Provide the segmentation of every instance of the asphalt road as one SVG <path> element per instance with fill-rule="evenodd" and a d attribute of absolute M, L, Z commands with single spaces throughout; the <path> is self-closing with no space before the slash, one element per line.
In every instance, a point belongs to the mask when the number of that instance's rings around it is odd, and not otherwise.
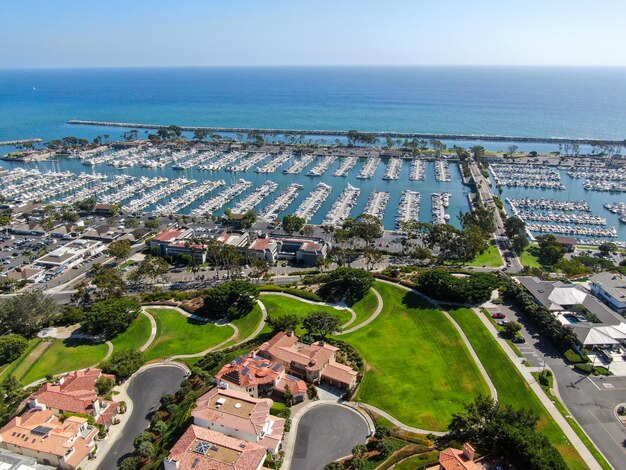
<path fill-rule="evenodd" d="M 146 369 L 134 377 L 128 388 L 128 394 L 133 402 L 133 409 L 130 418 L 119 436 L 107 454 L 98 466 L 98 470 L 109 470 L 117 468 L 120 461 L 133 451 L 133 439 L 148 427 L 152 413 L 158 409 L 161 396 L 166 393 L 172 393 L 178 390 L 185 374 L 182 368 L 172 365 L 162 365 Z"/>
<path fill-rule="evenodd" d="M 535 367 L 543 367 L 544 362 L 554 373 L 561 398 L 570 412 L 615 469 L 626 469 L 626 427 L 619 423 L 614 414 L 615 405 L 626 402 L 626 377 L 590 377 L 577 372 L 571 366 L 567 365 L 557 350 L 537 332 L 533 325 L 529 323 L 523 315 L 505 305 L 498 305 L 498 310 L 506 315 L 507 319 L 518 321 L 523 327 L 521 333 L 527 343 L 517 345 L 527 360 Z"/>
<path fill-rule="evenodd" d="M 291 468 L 301 470 L 321 470 L 327 464 L 337 459 L 350 455 L 353 448 L 356 444 L 365 444 L 369 430 L 366 421 L 355 411 L 341 405 L 329 404 L 323 404 L 312 408 L 303 415 L 299 422 Z"/>

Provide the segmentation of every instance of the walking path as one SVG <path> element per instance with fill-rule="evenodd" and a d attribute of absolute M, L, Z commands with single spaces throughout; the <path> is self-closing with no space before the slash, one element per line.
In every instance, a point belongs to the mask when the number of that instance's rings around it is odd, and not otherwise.
<path fill-rule="evenodd" d="M 266 291 L 268 292 L 261 292 L 260 295 L 275 295 L 287 297 L 309 304 L 323 306 L 333 308 L 337 310 L 347 310 L 351 315 L 351 319 L 342 326 L 342 329 L 352 324 L 356 320 L 357 316 L 353 309 L 342 303 L 335 303 L 319 302 L 306 299 L 288 293 L 280 292 Z"/>
<path fill-rule="evenodd" d="M 360 407 L 368 409 L 373 412 L 387 419 L 391 422 L 396 426 L 406 431 L 422 434 L 431 434 L 439 436 L 442 436 L 446 434 L 446 432 L 427 430 L 422 429 L 409 426 L 403 423 L 385 411 L 372 405 L 366 403 L 360 402 L 354 402 L 357 408 Z"/>
<path fill-rule="evenodd" d="M 144 352 L 153 342 L 156 336 L 157 332 L 157 325 L 155 320 L 153 316 L 147 311 L 145 307 L 142 307 L 141 313 L 146 316 L 149 320 L 151 324 L 151 331 L 150 336 L 146 342 L 139 350 L 140 352 Z"/>
<path fill-rule="evenodd" d="M 242 340 L 234 345 L 238 345 L 250 341 L 260 334 L 266 323 L 267 319 L 267 311 L 265 305 L 261 301 L 257 299 L 256 301 L 260 308 L 262 312 L 262 320 L 254 331 L 246 338 Z"/>
<path fill-rule="evenodd" d="M 384 305 L 383 299 L 376 289 L 372 288 L 372 290 L 376 297 L 378 302 L 377 307 L 373 314 L 365 321 L 347 330 L 344 330 L 337 335 L 347 334 L 355 331 L 369 324 L 375 320 L 381 312 Z"/>
<path fill-rule="evenodd" d="M 499 336 L 498 332 L 491 322 L 482 314 L 478 308 L 474 308 L 473 310 L 498 343 L 509 358 L 522 375 L 526 381 L 555 421 L 591 470 L 601 470 L 601 467 L 588 449 L 579 437 L 573 430 L 567 421 L 558 410 L 552 401 L 548 397 L 532 375 L 532 370 L 526 367 L 514 352 L 506 341 Z"/>

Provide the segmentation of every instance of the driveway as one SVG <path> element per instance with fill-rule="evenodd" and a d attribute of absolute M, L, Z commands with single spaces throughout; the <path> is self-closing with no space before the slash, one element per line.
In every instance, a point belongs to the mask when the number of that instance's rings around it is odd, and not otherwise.
<path fill-rule="evenodd" d="M 133 443 L 134 438 L 148 427 L 152 413 L 157 410 L 160 404 L 160 399 L 163 394 L 176 392 L 184 378 L 185 372 L 182 368 L 172 365 L 161 365 L 147 368 L 132 378 L 127 392 L 133 403 L 132 413 L 127 423 L 103 460 L 99 462 L 98 470 L 107 470 L 118 468 L 118 463 L 134 450 Z"/>
<path fill-rule="evenodd" d="M 299 420 L 293 456 L 291 462 L 290 468 L 296 470 L 321 470 L 327 464 L 337 459 L 350 455 L 355 444 L 365 444 L 369 430 L 367 423 L 359 413 L 343 405 L 323 404 L 311 408 Z"/>
<path fill-rule="evenodd" d="M 565 405 L 606 458 L 617 469 L 623 468 L 626 460 L 626 427 L 619 423 L 614 414 L 615 406 L 626 401 L 626 377 L 589 377 L 575 371 L 571 366 L 567 365 L 557 350 L 537 332 L 533 325 L 528 322 L 525 317 L 515 310 L 505 305 L 498 305 L 498 310 L 505 314 L 508 320 L 516 320 L 523 326 L 521 333 L 527 342 L 518 346 L 525 358 L 535 367 L 543 367 L 545 363 L 554 372 L 559 393 Z"/>

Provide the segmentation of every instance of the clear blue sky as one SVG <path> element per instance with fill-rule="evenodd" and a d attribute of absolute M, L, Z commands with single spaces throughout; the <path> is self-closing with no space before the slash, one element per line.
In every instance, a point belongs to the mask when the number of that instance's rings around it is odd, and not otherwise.
<path fill-rule="evenodd" d="M 626 1 L 618 0 L 241 0 L 4 0 L 0 6 L 0 68 L 49 67 L 225 65 L 334 65 L 443 64 L 626 65 Z"/>

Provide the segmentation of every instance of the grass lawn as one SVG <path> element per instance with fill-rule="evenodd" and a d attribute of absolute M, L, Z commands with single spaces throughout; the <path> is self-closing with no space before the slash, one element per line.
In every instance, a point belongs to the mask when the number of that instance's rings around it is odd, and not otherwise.
<path fill-rule="evenodd" d="M 151 330 L 150 320 L 144 314 L 139 314 L 135 320 L 126 331 L 122 333 L 113 339 L 111 341 L 114 347 L 114 351 L 123 351 L 133 349 L 138 349 L 146 343 L 150 336 Z"/>
<path fill-rule="evenodd" d="M 469 309 L 458 309 L 449 312 L 462 328 L 480 359 L 498 392 L 498 400 L 505 405 L 510 405 L 516 408 L 524 407 L 533 411 L 539 416 L 538 428 L 555 446 L 561 454 L 571 469 L 582 469 L 587 468 L 576 450 L 569 442 L 559 427 L 554 421 L 538 398 L 517 369 L 510 361 L 508 357 L 473 311 Z"/>
<path fill-rule="evenodd" d="M 263 316 L 262 310 L 256 302 L 252 311 L 246 315 L 231 322 L 239 329 L 239 335 L 235 338 L 234 338 L 233 342 L 238 342 L 243 340 L 249 337 L 255 330 L 259 325 L 262 320 Z"/>
<path fill-rule="evenodd" d="M 307 303 L 294 298 L 279 295 L 265 294 L 260 297 L 267 310 L 269 316 L 278 317 L 287 314 L 294 314 L 303 319 L 309 314 L 313 312 L 322 311 L 333 314 L 339 317 L 342 325 L 350 321 L 351 317 L 350 311 L 342 310 L 338 310 L 332 307 Z M 296 333 L 301 335 L 305 332 L 303 328 L 299 327 Z"/>
<path fill-rule="evenodd" d="M 28 384 L 45 377 L 50 374 L 54 375 L 88 367 L 95 365 L 106 356 L 108 349 L 106 343 L 94 344 L 90 342 L 82 341 L 56 340 L 45 351 L 37 361 L 29 363 L 29 367 L 23 372 L 22 377 L 18 377 L 24 385 Z"/>
<path fill-rule="evenodd" d="M 356 314 L 356 319 L 354 323 L 349 326 L 349 328 L 355 327 L 368 319 L 375 311 L 378 305 L 378 301 L 372 289 L 370 289 L 364 298 L 359 301 L 355 303 L 352 307 Z"/>
<path fill-rule="evenodd" d="M 371 324 L 340 338 L 358 349 L 367 363 L 368 369 L 365 374 L 355 400 L 367 403 L 386 411 L 405 424 L 427 430 L 441 431 L 446 429 L 454 413 L 462 410 L 464 403 L 471 401 L 479 394 L 489 395 L 489 390 L 457 331 L 442 313 L 417 295 L 396 286 L 378 282 L 374 285 L 384 299 L 383 311 Z"/>
<path fill-rule="evenodd" d="M 233 333 L 233 329 L 229 326 L 219 327 L 209 322 L 197 322 L 172 309 L 162 308 L 151 308 L 147 309 L 153 316 L 157 324 L 157 334 L 152 344 L 144 353 L 147 361 L 159 358 L 165 358 L 180 354 L 193 354 L 203 351 L 228 339 Z"/>
<path fill-rule="evenodd" d="M 466 264 L 466 266 L 479 267 L 494 267 L 494 268 L 503 266 L 503 261 L 497 248 L 494 243 L 490 243 L 489 248 L 484 252 L 475 257 L 475 258 Z"/>
<path fill-rule="evenodd" d="M 42 354 L 45 348 L 41 348 L 42 339 L 38 338 L 30 339 L 27 347 L 21 355 L 17 359 L 10 363 L 3 365 L 0 371 L 0 380 L 4 379 L 7 376 L 12 374 L 17 377 L 16 372 L 22 364 L 28 364 L 33 362 L 35 358 Z M 40 354 L 36 354 L 35 350 L 39 351 L 42 350 Z M 25 359 L 30 356 L 29 360 Z"/>
<path fill-rule="evenodd" d="M 541 268 L 541 263 L 539 262 L 538 253 L 537 254 L 538 249 L 537 245 L 532 244 L 525 249 L 520 256 L 520 260 L 523 266 L 533 268 Z"/>
<path fill-rule="evenodd" d="M 425 466 L 435 465 L 439 462 L 439 451 L 432 451 L 410 457 L 396 465 L 393 470 L 413 470 L 421 468 Z"/>

